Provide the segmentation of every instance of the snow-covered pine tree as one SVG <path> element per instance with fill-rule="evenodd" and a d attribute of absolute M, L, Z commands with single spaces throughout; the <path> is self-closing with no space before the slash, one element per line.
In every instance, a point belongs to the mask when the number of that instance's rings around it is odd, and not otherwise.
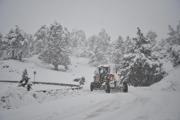
<path fill-rule="evenodd" d="M 151 45 L 150 48 L 153 49 L 154 49 L 157 43 L 156 37 L 157 39 L 157 34 L 156 33 L 152 31 L 148 31 L 147 35 L 146 36 L 147 39 L 149 40 L 151 44 L 149 45 Z"/>
<path fill-rule="evenodd" d="M 86 47 L 86 35 L 84 31 L 82 30 L 74 30 L 70 33 L 70 37 L 71 43 L 70 41 L 71 49 L 72 53 L 77 56 L 87 56 L 86 53 L 87 48 Z"/>
<path fill-rule="evenodd" d="M 176 29 L 173 29 L 170 25 L 169 28 L 168 38 L 166 40 L 168 43 L 170 47 L 170 49 L 166 52 L 168 52 L 170 56 L 170 60 L 171 60 L 174 66 L 176 66 L 180 65 L 180 20 L 178 25 L 177 25 Z"/>
<path fill-rule="evenodd" d="M 94 35 L 88 38 L 88 50 L 91 51 L 92 54 L 93 50 L 94 52 L 97 47 L 99 43 L 98 44 L 98 39 L 99 39 L 97 35 Z"/>
<path fill-rule="evenodd" d="M 24 32 L 19 28 L 20 27 L 16 25 L 14 29 L 11 29 L 7 35 L 6 34 L 7 43 L 8 41 L 8 46 L 7 48 L 9 52 L 10 50 L 11 58 L 14 59 L 20 59 L 21 61 L 21 57 L 18 56 L 23 52 L 21 48 L 22 48 L 25 38 L 24 37 Z"/>
<path fill-rule="evenodd" d="M 70 48 L 69 41 L 69 36 L 70 34 L 67 29 L 60 24 L 56 22 L 50 26 L 47 35 L 47 46 L 45 50 L 40 54 L 39 58 L 45 62 L 53 65 L 55 70 L 58 70 L 58 65 L 62 65 L 66 68 L 64 69 L 68 69 L 68 65 L 70 64 L 69 51 L 69 46 Z"/>
<path fill-rule="evenodd" d="M 117 40 L 112 43 L 112 48 L 110 58 L 113 64 L 114 62 L 115 66 L 116 72 L 120 69 L 123 57 L 125 50 L 124 42 L 122 37 L 120 35 Z"/>
<path fill-rule="evenodd" d="M 92 53 L 90 57 L 90 62 L 88 62 L 92 65 L 96 66 L 101 64 L 105 64 L 108 63 L 109 60 L 108 60 L 110 44 L 110 37 L 104 29 L 102 29 L 97 36 L 95 35 L 90 38 L 88 42 L 89 46 L 89 49 L 91 52 Z"/>
<path fill-rule="evenodd" d="M 0 50 L 3 50 L 5 48 L 4 45 L 4 39 L 3 41 L 4 37 L 3 39 L 3 35 L 4 34 L 0 33 Z"/>
<path fill-rule="evenodd" d="M 4 48 L 3 35 L 4 34 L 0 33 L 0 59 L 2 57 Z"/>
<path fill-rule="evenodd" d="M 44 51 L 44 50 L 47 46 L 47 42 L 48 36 L 47 37 L 49 29 L 46 25 L 44 25 L 40 27 L 37 31 L 34 36 L 35 36 L 35 40 L 33 44 L 34 44 L 34 52 L 35 54 L 39 54 Z"/>
<path fill-rule="evenodd" d="M 106 64 L 108 63 L 107 59 L 103 51 L 99 49 L 101 48 L 97 47 L 93 53 L 93 54 L 90 59 L 90 62 L 89 63 L 94 66 L 96 66 Z"/>
<path fill-rule="evenodd" d="M 22 48 L 23 54 L 22 52 L 22 57 L 30 57 L 33 53 L 34 48 L 33 44 L 34 40 L 32 35 L 31 34 L 27 34 L 27 32 L 24 37 L 25 37 L 25 38 Z"/>
<path fill-rule="evenodd" d="M 99 35 L 99 44 L 100 50 L 101 48 L 103 52 L 104 50 L 104 53 L 107 53 L 109 49 L 110 43 L 111 40 L 109 35 L 108 34 L 105 29 L 103 29 L 99 32 L 98 37 Z"/>
<path fill-rule="evenodd" d="M 153 48 L 153 53 L 151 53 L 155 55 L 159 57 L 158 58 L 162 61 L 169 61 L 170 57 L 170 54 L 167 52 L 169 51 L 171 47 L 168 43 L 166 39 L 163 39 L 157 42 L 157 43 Z"/>
<path fill-rule="evenodd" d="M 124 78 L 122 79 L 126 81 L 131 85 L 136 86 L 148 86 L 156 82 L 160 81 L 163 77 L 164 73 L 161 68 L 162 64 L 158 61 L 157 57 L 152 55 L 151 52 L 152 52 L 150 48 L 151 44 L 150 40 L 145 37 L 144 36 L 140 29 L 138 27 L 137 37 L 133 39 L 135 43 L 133 47 L 134 49 L 125 54 L 123 60 L 123 67 L 121 70 L 121 74 Z"/>
<path fill-rule="evenodd" d="M 20 83 L 19 86 L 25 87 L 27 85 L 30 78 L 29 79 L 27 69 L 24 69 L 22 76 L 22 79 L 18 82 Z"/>
<path fill-rule="evenodd" d="M 135 41 L 131 38 L 128 36 L 127 35 L 125 42 L 124 40 L 124 44 L 125 48 L 124 53 L 126 53 L 126 54 L 134 51 L 135 43 Z"/>
<path fill-rule="evenodd" d="M 8 49 L 9 47 L 7 38 L 5 38 L 5 37 L 1 32 L 0 35 L 0 57 L 1 59 L 5 59 L 8 58 L 7 53 L 8 53 Z"/>

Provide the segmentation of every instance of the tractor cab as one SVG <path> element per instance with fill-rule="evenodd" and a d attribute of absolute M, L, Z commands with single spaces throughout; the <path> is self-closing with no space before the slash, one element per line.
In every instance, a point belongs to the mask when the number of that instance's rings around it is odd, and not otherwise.
<path fill-rule="evenodd" d="M 98 82 L 101 83 L 105 82 L 105 81 L 110 73 L 110 67 L 108 66 L 102 65 L 98 67 L 97 68 L 94 73 L 94 82 Z"/>
<path fill-rule="evenodd" d="M 108 66 L 100 66 L 98 67 L 99 71 L 99 74 L 106 74 L 110 73 L 110 67 Z"/>

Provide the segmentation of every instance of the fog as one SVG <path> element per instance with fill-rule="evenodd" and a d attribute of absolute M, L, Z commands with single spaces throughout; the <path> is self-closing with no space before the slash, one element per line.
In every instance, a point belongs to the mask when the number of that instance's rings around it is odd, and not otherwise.
<path fill-rule="evenodd" d="M 0 32 L 7 33 L 14 25 L 18 25 L 25 31 L 29 33 L 35 33 L 40 26 L 45 24 L 48 25 L 55 21 L 59 22 L 65 26 L 70 30 L 75 29 L 81 29 L 85 31 L 88 36 L 96 34 L 103 28 L 111 35 L 112 39 L 116 39 L 120 35 L 124 37 L 128 35 L 133 36 L 136 32 L 136 27 L 140 27 L 144 32 L 151 30 L 156 32 L 160 38 L 166 37 L 168 30 L 168 24 L 175 26 L 180 19 L 180 0 L 0 0 Z"/>

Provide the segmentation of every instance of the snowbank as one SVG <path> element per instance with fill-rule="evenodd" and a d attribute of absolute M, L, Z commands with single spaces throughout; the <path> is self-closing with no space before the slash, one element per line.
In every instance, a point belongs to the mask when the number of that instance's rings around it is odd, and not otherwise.
<path fill-rule="evenodd" d="M 152 86 L 151 88 L 153 89 L 167 91 L 173 91 L 180 92 L 180 66 L 176 68 L 175 69 L 170 71 L 168 76 L 167 76 L 162 80 L 160 82 L 153 85 Z"/>
<path fill-rule="evenodd" d="M 33 104 L 38 105 L 36 104 L 43 103 L 48 101 L 52 101 L 69 96 L 75 96 L 80 94 L 79 90 L 73 90 L 69 87 L 50 86 L 38 85 L 33 86 L 33 90 L 29 91 L 25 90 L 27 89 L 22 87 L 17 87 L 16 85 L 10 84 L 7 85 L 6 83 L 2 84 L 1 82 L 0 87 L 0 111 L 3 111 L 9 109 L 17 109 L 28 106 Z"/>
<path fill-rule="evenodd" d="M 12 109 L 19 108 L 23 106 L 25 106 L 29 104 L 33 104 L 37 103 L 37 102 L 32 95 L 33 94 L 31 94 L 24 88 L 19 88 L 15 86 L 10 85 L 6 86 L 8 85 L 1 85 L 0 88 L 0 110 L 7 109 Z"/>

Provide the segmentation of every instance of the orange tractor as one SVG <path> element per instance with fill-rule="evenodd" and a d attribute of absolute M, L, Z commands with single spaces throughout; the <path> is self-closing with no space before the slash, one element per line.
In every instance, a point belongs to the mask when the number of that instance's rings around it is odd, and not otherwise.
<path fill-rule="evenodd" d="M 111 73 L 111 70 L 109 65 L 102 65 L 98 67 L 97 68 L 94 73 L 94 80 L 92 83 L 91 81 L 90 88 L 91 91 L 99 89 L 105 90 L 106 93 L 110 93 L 111 89 L 115 89 L 120 91 L 123 92 L 128 92 L 128 87 L 127 82 L 123 81 L 120 79 L 120 75 L 119 75 L 115 73 Z"/>

